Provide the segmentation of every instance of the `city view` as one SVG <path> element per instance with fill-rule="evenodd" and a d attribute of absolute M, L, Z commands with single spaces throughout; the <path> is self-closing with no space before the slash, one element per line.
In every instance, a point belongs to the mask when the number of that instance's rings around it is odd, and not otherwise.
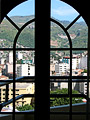
<path fill-rule="evenodd" d="M 87 76 L 88 72 L 87 66 L 88 56 L 88 51 L 84 49 L 87 48 L 88 42 L 88 28 L 86 24 L 83 19 L 84 18 L 79 18 L 68 30 L 68 32 L 70 36 L 72 44 L 72 53 L 71 55 L 70 48 L 71 50 L 70 42 L 69 38 L 65 32 L 60 26 L 55 23 L 51 21 L 50 24 L 50 67 L 50 76 L 53 77 L 57 77 L 57 79 L 50 79 L 50 94 L 69 94 L 69 90 L 70 86 L 69 84 L 70 76 Z M 35 75 L 35 49 L 34 51 L 35 45 L 35 22 L 32 22 L 32 23 L 26 26 L 20 34 L 17 41 L 16 46 L 17 49 L 20 48 L 24 49 L 25 48 L 26 50 L 22 50 L 16 50 L 15 61 L 15 79 L 17 79 L 23 77 L 34 77 Z M 4 79 L 6 83 L 7 81 L 5 80 L 12 80 L 13 82 L 13 62 L 14 64 L 13 57 L 13 50 L 0 50 L 0 103 L 4 103 L 6 100 L 6 85 L 2 86 Z M 5 18 L 0 25 L 0 48 L 13 48 L 13 44 L 15 37 L 17 33 L 17 29 L 11 24 L 9 20 Z M 66 17 L 62 15 L 62 13 L 59 14 L 55 7 L 53 2 L 52 3 L 51 17 L 58 21 L 61 24 L 65 27 L 66 27 L 76 18 L 78 14 L 74 10 L 73 14 L 75 14 L 76 15 L 72 16 L 72 13 L 67 12 Z M 33 82 L 15 82 L 15 97 L 19 96 L 23 94 L 35 94 L 35 83 Z M 15 110 L 16 112 L 20 111 L 33 110 L 35 107 L 35 98 L 33 97 L 25 98 L 23 97 L 18 100 L 15 101 Z M 87 95 L 87 81 L 86 83 L 84 78 L 84 82 L 77 82 L 81 80 L 82 79 L 76 78 L 76 79 L 72 79 L 72 94 L 82 94 Z M 10 14 L 9 17 L 15 24 L 21 28 L 25 23 L 34 18 L 34 15 L 28 15 L 24 16 L 16 15 L 18 14 L 14 15 Z M 64 98 L 50 98 L 50 107 L 58 106 L 63 105 L 70 105 L 70 98 L 66 97 L 68 98 L 62 97 Z M 72 104 L 88 102 L 85 98 L 81 97 L 75 98 L 76 97 L 72 98 Z M 14 99 L 13 98 L 13 83 L 9 83 L 8 94 L 8 100 Z M 4 106 L 1 111 L 2 112 L 12 112 L 13 110 L 13 102 L 8 105 Z M 70 9 L 72 8 L 67 5 L 66 5 L 65 9 Z M 67 19 L 71 14 L 72 18 L 70 19 L 71 20 Z M 68 77 L 64 79 L 59 78 L 60 77 Z M 34 50 L 27 50 L 28 49 L 28 48 L 32 48 Z M 59 19 L 58 15 L 61 16 L 62 19 Z M 45 63 L 43 63 L 44 67 Z M 81 48 L 81 50 L 78 49 Z M 68 17 L 67 16 L 69 13 Z"/>

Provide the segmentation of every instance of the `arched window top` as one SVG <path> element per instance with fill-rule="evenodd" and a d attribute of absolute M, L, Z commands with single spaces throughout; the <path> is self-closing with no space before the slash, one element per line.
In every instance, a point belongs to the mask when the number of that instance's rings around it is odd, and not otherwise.
<path fill-rule="evenodd" d="M 85 21 L 79 13 L 72 7 L 66 3 L 58 0 L 51 0 L 51 16 L 53 19 L 53 20 L 57 22 L 58 25 L 60 23 L 63 27 L 64 31 L 66 31 L 68 35 L 69 34 L 68 38 L 70 39 L 68 39 L 71 44 L 72 44 L 72 48 L 87 48 L 88 46 L 87 47 L 88 43 L 88 28 L 85 22 Z M 62 34 L 63 38 L 63 40 L 66 41 L 64 38 L 66 37 L 64 36 L 66 35 Z M 56 35 L 57 33 L 57 39 L 61 39 L 58 36 L 57 32 Z M 67 43 L 66 46 L 68 45 L 68 42 L 65 43 Z M 58 32 L 60 31 L 57 28 Z M 81 45 L 78 43 L 82 43 Z M 64 47 L 63 44 L 62 46 Z"/>
<path fill-rule="evenodd" d="M 20 4 L 20 5 L 17 6 L 9 12 L 3 20 L 1 24 L 0 25 L 0 36 L 1 42 L 0 47 L 3 48 L 13 48 L 13 44 L 16 45 L 16 41 L 18 41 L 15 39 L 19 39 L 16 37 L 19 36 L 19 35 L 26 26 L 27 29 L 29 30 L 26 30 L 30 32 L 31 30 L 31 38 L 28 33 L 28 35 L 25 34 L 27 34 L 25 31 L 23 37 L 28 37 L 26 38 L 31 40 L 31 44 L 30 47 L 34 47 L 34 35 L 33 31 L 34 32 L 34 27 L 35 29 L 34 23 L 31 23 L 35 21 L 33 20 L 35 15 L 34 16 L 35 12 L 34 14 L 35 9 L 33 8 L 35 8 L 34 3 L 35 5 L 35 1 L 33 0 L 29 0 L 25 2 Z M 23 42 L 23 38 L 19 37 L 20 38 L 19 43 L 20 41 L 20 45 L 18 43 L 18 46 L 22 46 L 24 45 L 24 47 L 29 47 L 25 44 L 23 44 L 26 42 L 24 42 Z M 32 27 L 28 27 L 28 29 L 27 26 L 29 23 Z M 27 39 L 26 43 L 29 45 L 27 42 L 28 41 Z M 31 29 L 33 28 L 33 30 Z"/>

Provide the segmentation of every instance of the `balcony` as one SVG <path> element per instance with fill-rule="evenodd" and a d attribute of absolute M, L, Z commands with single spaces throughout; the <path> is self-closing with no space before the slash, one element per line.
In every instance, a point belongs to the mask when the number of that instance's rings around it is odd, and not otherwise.
<path fill-rule="evenodd" d="M 69 112 L 68 112 L 70 108 L 70 106 L 68 105 L 62 105 L 60 106 L 50 107 L 50 111 L 51 115 L 50 116 L 50 120 L 69 120 Z M 72 117 L 73 119 L 71 120 L 86 120 L 86 113 L 85 115 L 86 109 L 86 103 L 80 103 L 76 104 L 73 104 L 72 107 L 73 114 Z M 34 120 L 34 110 L 30 110 L 28 111 L 23 111 L 19 113 L 18 111 L 15 116 L 16 120 Z M 29 81 L 30 82 L 34 82 L 34 77 L 22 77 L 15 79 L 15 82 L 20 82 L 24 81 L 25 82 Z M 6 120 L 4 119 L 11 120 L 12 120 L 12 113 L 9 114 L 9 113 L 6 114 L 5 112 L 1 112 L 0 115 L 0 120 Z M 13 102 L 13 99 L 8 100 L 8 92 L 6 89 L 6 93 L 5 93 L 6 95 L 5 102 L 0 104 L 0 109 L 1 109 L 5 106 Z M 23 94 L 21 95 L 20 95 L 16 97 L 15 96 L 15 100 L 16 100 L 26 97 L 34 97 L 34 94 Z M 11 80 L 2 80 L 4 81 L 0 82 L 0 86 L 6 85 L 7 88 L 8 88 L 7 86 L 11 83 L 13 82 L 12 78 Z M 24 113 L 28 112 L 27 113 L 27 114 Z M 66 114 L 63 113 L 66 112 Z M 77 115 L 74 114 L 78 113 L 77 114 Z M 90 118 L 88 119 L 90 120 Z"/>
<path fill-rule="evenodd" d="M 33 112 L 32 114 L 33 110 L 29 111 L 24 111 L 20 113 L 21 114 L 16 114 L 15 118 L 17 119 L 15 120 L 34 120 L 34 116 Z M 63 106 L 51 107 L 50 109 L 51 113 L 54 112 L 62 112 L 63 111 L 64 112 L 68 110 L 69 109 L 69 105 L 61 105 Z M 69 115 L 58 114 L 54 115 L 56 114 L 51 114 L 50 119 L 51 120 L 69 120 Z M 86 103 L 81 103 L 79 104 L 73 104 L 72 107 L 73 111 L 77 112 L 79 111 L 86 112 L 84 111 L 86 107 Z M 12 120 L 12 115 L 8 114 L 10 115 L 4 114 L 0 114 L 0 120 L 6 120 L 4 119 L 11 120 Z M 82 114 L 83 115 L 75 115 L 73 116 L 73 120 L 86 120 L 86 116 Z M 30 112 L 27 114 L 25 114 L 25 112 Z M 24 112 L 24 115 L 23 113 Z"/>

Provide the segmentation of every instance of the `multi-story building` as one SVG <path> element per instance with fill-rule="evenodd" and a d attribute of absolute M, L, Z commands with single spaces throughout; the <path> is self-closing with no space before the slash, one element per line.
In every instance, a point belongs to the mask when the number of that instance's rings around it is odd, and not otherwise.
<path fill-rule="evenodd" d="M 21 52 L 17 52 L 16 55 L 17 59 L 19 60 L 23 59 L 23 54 Z"/>
<path fill-rule="evenodd" d="M 87 55 L 83 56 L 82 56 L 80 60 L 80 66 L 79 64 L 80 69 L 87 69 Z"/>
<path fill-rule="evenodd" d="M 7 63 L 13 64 L 13 52 L 12 51 L 8 53 L 6 60 Z"/>
<path fill-rule="evenodd" d="M 65 75 L 67 74 L 67 73 L 70 69 L 70 68 L 69 64 L 65 63 L 58 63 L 60 64 L 55 64 L 55 69 L 56 75 L 62 75 L 60 76 Z"/>
<path fill-rule="evenodd" d="M 68 83 L 62 82 L 51 82 L 50 85 L 50 89 L 51 91 L 55 91 L 56 89 L 60 89 L 67 88 L 68 90 Z"/>
<path fill-rule="evenodd" d="M 22 94 L 34 94 L 35 88 L 34 87 L 34 83 L 16 83 L 15 96 L 15 97 Z M 31 98 L 22 98 L 18 100 L 17 100 L 15 104 L 17 105 L 15 106 L 21 106 L 27 104 L 31 104 L 33 98 L 29 97 Z M 0 87 L 0 101 L 1 103 L 5 101 L 5 93 L 6 89 L 4 85 L 3 87 Z M 13 97 L 13 84 L 11 84 L 10 83 L 9 88 L 8 94 L 9 92 L 8 96 L 8 99 L 12 99 Z"/>
<path fill-rule="evenodd" d="M 26 76 L 34 76 L 35 74 L 35 65 L 25 64 L 20 64 L 19 68 L 18 66 L 17 69 L 17 77 Z"/>
<path fill-rule="evenodd" d="M 72 59 L 72 69 L 76 69 L 79 68 L 80 61 L 80 57 L 76 56 L 73 56 Z M 64 58 L 63 56 L 62 62 L 65 63 L 69 64 L 70 66 L 70 57 L 69 56 L 65 56 Z"/>

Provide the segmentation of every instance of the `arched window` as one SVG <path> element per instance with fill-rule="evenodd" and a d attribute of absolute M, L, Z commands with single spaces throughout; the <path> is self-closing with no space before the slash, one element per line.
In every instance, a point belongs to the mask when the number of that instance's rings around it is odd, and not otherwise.
<path fill-rule="evenodd" d="M 88 120 L 89 118 L 89 57 L 89 50 L 90 48 L 88 35 L 90 34 L 88 30 L 89 24 L 90 19 L 88 11 L 89 10 L 88 3 L 84 3 L 87 7 L 85 10 L 84 7 L 80 0 L 75 0 L 71 1 L 65 0 L 66 3 L 64 3 L 58 0 L 49 0 L 47 1 L 35 0 L 35 6 L 33 0 L 12 0 L 2 0 L 0 8 L 0 55 L 2 60 L 0 62 L 4 64 L 0 66 L 0 76 L 2 76 L 0 82 L 0 96 L 1 94 L 0 100 L 0 111 L 5 106 L 12 104 L 13 107 L 11 112 L 1 112 L 1 114 L 12 114 L 11 119 L 14 120 L 21 116 L 21 119 L 29 119 L 42 120 L 43 118 L 47 120 L 52 120 L 57 119 L 55 120 L 65 119 L 69 120 L 84 119 Z M 36 109 L 27 111 L 25 109 L 32 106 Z M 28 16 L 33 13 L 34 15 L 34 11 L 31 13 L 32 8 L 35 9 L 35 16 Z M 82 20 L 82 16 L 86 20 L 87 25 L 83 22 L 79 22 Z M 20 111 L 21 108 L 21 112 L 19 111 L 17 113 L 16 108 L 21 104 L 22 107 L 18 107 Z M 13 75 L 12 73 L 6 74 L 9 68 L 10 71 L 12 68 Z M 31 104 L 31 106 L 23 106 L 26 104 Z M 15 11 L 10 11 L 17 6 Z M 21 88 L 26 86 L 25 91 Z M 18 8 L 20 3 L 21 3 L 22 7 Z M 70 13 L 70 17 L 66 15 Z M 73 12 L 76 15 L 72 16 Z M 24 18 L 23 15 L 28 15 Z M 1 99 L 2 95 L 3 96 L 2 102 Z M 80 103 L 84 101 L 87 103 Z M 63 7 L 63 4 L 67 5 Z M 22 12 L 22 15 L 18 14 Z M 14 17 L 11 17 L 13 13 Z M 7 64 L 8 61 L 11 64 Z M 27 1 L 24 3 L 21 2 Z M 70 20 L 69 22 L 68 17 Z M 72 104 L 77 103 L 79 104 Z M 52 7 L 55 6 L 55 8 Z M 16 11 L 17 15 L 15 13 Z"/>
<path fill-rule="evenodd" d="M 53 0 L 51 2 L 51 29 L 50 48 L 50 79 L 50 104 L 52 108 L 51 111 L 51 120 L 54 113 L 55 114 L 57 119 L 58 117 L 58 115 L 63 113 L 67 114 L 68 113 L 70 115 L 65 117 L 69 120 L 74 119 L 76 117 L 77 120 L 77 112 L 82 112 L 82 110 L 76 109 L 73 107 L 77 105 L 76 103 L 82 104 L 83 105 L 85 104 L 87 107 L 83 107 L 83 111 L 85 111 L 88 113 L 88 100 L 89 94 L 88 77 L 87 79 L 88 71 L 88 64 L 87 60 L 88 56 L 88 28 L 85 22 L 79 13 L 73 8 L 67 4 L 61 1 Z M 66 104 L 66 108 L 64 110 L 63 108 Z M 82 115 L 80 119 L 84 118 L 83 117 Z M 82 102 L 86 101 L 86 103 L 85 103 Z M 55 109 L 56 107 L 56 111 Z"/>
<path fill-rule="evenodd" d="M 7 14 L 1 23 L 0 28 L 0 91 L 1 89 L 0 96 L 0 106 L 1 114 L 4 110 L 6 114 L 10 112 L 11 116 L 13 113 L 12 119 L 15 119 L 15 112 L 19 111 L 20 112 L 28 110 L 32 110 L 35 109 L 35 65 L 35 16 L 34 11 L 35 5 L 34 1 L 28 0 L 28 1 L 23 3 L 16 7 L 11 11 Z M 31 10 L 29 9 L 27 9 L 31 6 Z M 26 10 L 24 9 L 27 8 Z"/>

